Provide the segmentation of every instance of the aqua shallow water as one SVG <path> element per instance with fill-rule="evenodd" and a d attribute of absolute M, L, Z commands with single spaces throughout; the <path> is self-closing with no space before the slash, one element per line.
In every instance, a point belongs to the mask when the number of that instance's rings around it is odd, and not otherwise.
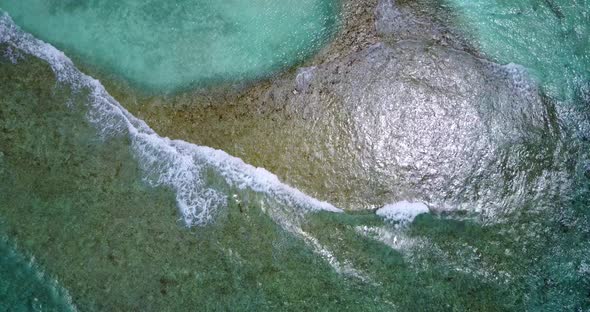
<path fill-rule="evenodd" d="M 166 92 L 188 87 L 203 86 L 218 82 L 241 82 L 245 80 L 261 78 L 301 61 L 321 47 L 335 29 L 339 2 L 335 0 L 270 1 L 266 0 L 249 1 L 245 0 L 219 1 L 203 0 L 163 1 L 59 1 L 27 0 L 21 1 L 1 0 L 0 7 L 9 12 L 17 23 L 41 39 L 49 41 L 70 55 L 107 72 L 114 72 L 127 79 L 133 84 L 153 91 Z"/>
<path fill-rule="evenodd" d="M 56 281 L 45 275 L 41 268 L 35 263 L 34 259 L 28 259 L 19 252 L 14 244 L 4 236 L 0 236 L 0 307 L 5 310 L 14 311 L 37 311 L 68 312 L 77 310 L 72 304 L 71 299 L 64 289 Z"/>
<path fill-rule="evenodd" d="M 0 24 L 0 179 L 0 231 L 16 241 L 21 253 L 35 255 L 38 265 L 30 271 L 47 273 L 48 279 L 10 277 L 0 280 L 0 288 L 16 291 L 34 283 L 42 291 L 10 293 L 0 307 L 32 309 L 35 297 L 46 300 L 56 281 L 70 292 L 74 304 L 82 311 L 145 310 L 194 310 L 275 311 L 279 310 L 388 311 L 458 310 L 485 311 L 583 311 L 590 307 L 590 264 L 587 256 L 590 251 L 589 175 L 585 168 L 588 150 L 580 138 L 569 134 L 540 136 L 545 140 L 521 138 L 530 151 L 560 151 L 541 159 L 529 159 L 539 171 L 561 170 L 572 187 L 550 198 L 551 204 L 536 208 L 534 200 L 511 209 L 501 222 L 483 224 L 460 214 L 419 214 L 412 223 L 400 227 L 370 213 L 344 214 L 323 211 L 336 209 L 283 184 L 267 171 L 254 168 L 224 152 L 160 137 L 145 124 L 130 114 L 93 79 L 81 73 L 63 54 L 20 30 L 5 17 Z M 2 263 L 23 263 L 12 246 L 0 245 Z M 547 195 L 509 182 L 505 192 Z M 525 160 L 513 170 L 530 170 Z M 517 151 L 510 157 L 524 157 Z"/>
<path fill-rule="evenodd" d="M 549 0 L 539 1 L 535 0 L 515 1 L 475 1 L 449 0 L 445 2 L 456 15 L 458 24 L 480 50 L 491 58 L 502 63 L 516 63 L 527 67 L 545 88 L 548 95 L 561 100 L 580 100 L 580 92 L 588 92 L 590 81 L 590 2 L 586 0 Z"/>

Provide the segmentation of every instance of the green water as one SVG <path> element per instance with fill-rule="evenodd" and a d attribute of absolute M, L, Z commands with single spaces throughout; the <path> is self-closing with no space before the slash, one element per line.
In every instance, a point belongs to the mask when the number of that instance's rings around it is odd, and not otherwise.
<path fill-rule="evenodd" d="M 128 138 L 119 134 L 103 140 L 84 117 L 87 112 L 85 92 L 72 93 L 67 84 L 56 83 L 54 76 L 45 63 L 21 53 L 16 65 L 4 57 L 0 63 L 1 119 L 0 206 L 3 233 L 20 242 L 21 250 L 35 255 L 38 263 L 51 276 L 59 276 L 59 285 L 69 290 L 74 304 L 82 311 L 168 311 L 193 310 L 271 311 L 280 310 L 373 311 L 466 310 L 489 311 L 548 311 L 585 309 L 589 308 L 590 266 L 587 256 L 589 250 L 588 177 L 578 170 L 576 190 L 570 197 L 557 199 L 555 205 L 540 212 L 525 206 L 506 223 L 486 226 L 470 221 L 461 221 L 428 215 L 419 216 L 408 229 L 397 229 L 370 213 L 348 215 L 325 213 L 310 216 L 301 228 L 342 263 L 348 263 L 361 277 L 337 272 L 329 262 L 301 239 L 277 225 L 254 200 L 249 206 L 232 200 L 213 225 L 188 229 L 179 221 L 173 193 L 168 188 L 152 188 L 144 182 L 137 160 L 130 152 Z M 28 309 L 32 299 L 11 295 L 2 306 Z M 32 281 L 8 277 L 1 284 L 12 289 L 29 285 Z M 2 254 L 2 263 L 11 262 L 12 252 Z M 42 288 L 53 283 L 34 280 Z"/>
<path fill-rule="evenodd" d="M 1 0 L 0 7 L 7 11 L 20 26 L 42 39 L 50 42 L 70 55 L 89 65 L 114 73 L 149 91 L 168 92 L 187 87 L 207 86 L 215 82 L 240 82 L 245 80 L 261 78 L 302 60 L 320 48 L 332 34 L 336 23 L 336 14 L 339 9 L 337 0 L 235 0 L 225 1 L 203 0 L 164 1 L 154 0 L 149 1 L 127 0 L 123 1 L 31 0 L 18 1 Z"/>
<path fill-rule="evenodd" d="M 197 184 L 224 198 L 226 204 L 215 213 L 214 223 L 186 228 L 178 195 L 183 190 L 170 183 L 152 183 L 178 162 L 158 162 L 151 158 L 167 158 L 170 145 L 153 145 L 162 149 L 151 154 L 138 154 L 137 131 L 141 128 L 135 119 L 122 119 L 116 108 L 100 110 L 91 88 L 54 54 L 36 53 L 43 48 L 20 37 L 5 39 L 7 22 L 0 27 L 0 68 L 0 310 L 32 311 L 67 311 L 75 307 L 81 311 L 182 311 L 186 310 L 225 311 L 585 311 L 590 309 L 590 179 L 588 144 L 564 127 L 560 133 L 528 141 L 510 157 L 548 153 L 542 160 L 543 170 L 560 172 L 569 188 L 543 207 L 535 207 L 536 200 L 515 209 L 499 223 L 482 224 L 456 213 L 423 214 L 407 227 L 396 227 L 370 212 L 341 214 L 325 212 L 303 214 L 297 205 L 285 206 L 285 202 L 259 191 L 233 185 L 223 178 L 237 170 L 227 172 L 211 166 L 198 177 L 205 181 Z M 574 82 L 562 87 L 571 94 L 584 93 L 577 81 L 585 67 L 563 74 Z M 567 103 L 585 108 L 582 96 L 572 96 Z M 37 56 L 26 53 L 16 46 L 27 46 Z M 182 172 L 192 170 L 188 164 L 181 162 Z M 558 77 L 549 68 L 545 77 Z M 506 190 L 532 194 L 534 190 Z M 25 255 L 35 255 L 33 265 Z M 138 128 L 123 126 L 127 120 Z M 39 57 L 56 56 L 48 62 Z M 516 61 L 516 53 L 505 61 Z M 551 79 L 545 85 L 551 91 Z"/>
<path fill-rule="evenodd" d="M 235 203 L 219 217 L 215 225 L 189 230 L 180 222 L 173 194 L 169 189 L 149 187 L 142 179 L 137 161 L 130 153 L 129 142 L 123 135 L 103 141 L 85 119 L 85 94 L 72 95 L 67 85 L 56 87 L 53 75 L 46 65 L 31 56 L 15 65 L 5 59 L 0 62 L 1 124 L 0 149 L 2 153 L 1 163 L 0 212 L 3 221 L 1 230 L 22 244 L 24 250 L 35 255 L 39 264 L 47 269 L 48 273 L 59 277 L 60 284 L 68 289 L 76 289 L 72 296 L 74 302 L 81 311 L 127 311 L 131 310 L 174 311 L 193 309 L 216 310 L 271 310 L 288 306 L 316 310 L 339 301 L 346 305 L 371 304 L 370 300 L 355 296 L 359 286 L 349 285 L 299 240 L 278 227 L 258 208 L 238 207 Z M 1 303 L 1 307 L 19 307 L 22 299 L 16 295 Z M 1 280 L 2 287 L 9 287 L 20 280 Z"/>

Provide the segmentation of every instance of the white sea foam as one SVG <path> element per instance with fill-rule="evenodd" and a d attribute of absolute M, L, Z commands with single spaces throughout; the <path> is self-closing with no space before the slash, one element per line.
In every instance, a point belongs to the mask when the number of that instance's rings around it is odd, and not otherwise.
<path fill-rule="evenodd" d="M 307 244 L 313 248 L 314 252 L 322 257 L 337 273 L 341 274 L 358 279 L 366 283 L 374 284 L 368 276 L 364 273 L 358 270 L 352 266 L 352 264 L 347 261 L 342 262 L 337 259 L 335 255 L 322 245 L 316 238 L 312 236 L 300 229 L 295 229 L 295 233 L 299 235 Z"/>
<path fill-rule="evenodd" d="M 391 229 L 384 227 L 358 226 L 355 228 L 356 232 L 365 236 L 372 238 L 385 244 L 393 249 L 398 251 L 402 251 L 406 252 L 423 242 L 423 239 L 419 238 L 414 238 L 409 236 L 403 231 Z"/>
<path fill-rule="evenodd" d="M 323 210 L 334 212 L 342 211 L 327 202 L 320 201 L 305 194 L 300 191 L 281 182 L 276 176 L 264 169 L 248 165 L 241 160 L 222 151 L 177 140 L 171 140 L 157 135 L 145 122 L 136 118 L 110 96 L 99 81 L 80 72 L 69 58 L 52 46 L 24 32 L 16 26 L 8 15 L 0 12 L 0 44 L 5 44 L 46 61 L 51 67 L 58 81 L 69 85 L 76 92 L 88 91 L 88 118 L 95 126 L 103 137 L 107 137 L 118 134 L 127 134 L 131 142 L 131 147 L 143 171 L 145 180 L 153 186 L 166 186 L 175 191 L 177 205 L 187 225 L 202 225 L 213 221 L 216 211 L 227 204 L 227 195 L 216 189 L 206 182 L 205 176 L 207 169 L 213 169 L 215 173 L 222 177 L 229 187 L 241 190 L 250 190 L 267 195 L 281 205 L 298 208 L 300 212 Z"/>
<path fill-rule="evenodd" d="M 376 214 L 388 220 L 393 222 L 406 223 L 411 223 L 417 216 L 421 214 L 428 213 L 429 211 L 428 207 L 422 203 L 413 203 L 406 201 L 401 201 L 396 203 L 387 205 L 377 210 Z"/>

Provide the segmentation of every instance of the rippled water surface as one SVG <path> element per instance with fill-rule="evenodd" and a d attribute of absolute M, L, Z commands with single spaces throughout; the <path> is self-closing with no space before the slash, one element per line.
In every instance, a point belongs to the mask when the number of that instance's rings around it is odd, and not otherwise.
<path fill-rule="evenodd" d="M 527 67 L 541 82 L 552 96 L 561 99 L 572 99 L 582 88 L 587 93 L 590 80 L 590 19 L 588 10 L 590 2 L 585 0 L 475 1 L 450 0 L 448 5 L 459 14 L 459 23 L 472 37 L 484 53 L 503 63 L 516 63 Z"/>
<path fill-rule="evenodd" d="M 75 311 L 68 294 L 59 286 L 57 282 L 46 276 L 33 260 L 26 257 L 19 253 L 15 245 L 10 242 L 6 237 L 0 237 L 0 301 L 2 308 L 8 311 Z"/>
<path fill-rule="evenodd" d="M 102 84 L 79 69 L 94 64 L 158 93 L 194 82 L 250 78 L 294 63 L 318 48 L 326 23 L 335 19 L 326 1 L 293 2 L 222 2 L 199 2 L 201 9 L 187 10 L 190 0 L 173 5 L 153 0 L 152 7 L 136 2 L 0 1 L 0 6 L 12 14 L 0 16 L 0 310 L 33 311 L 226 311 L 587 311 L 590 307 L 590 95 L 588 87 L 588 4 L 583 1 L 378 1 L 374 10 L 378 43 L 269 81 L 259 97 L 249 95 L 217 105 L 194 105 L 190 94 L 149 100 L 132 94 L 109 93 Z M 63 36 L 63 32 L 77 25 L 91 25 L 74 38 Z M 269 43 L 285 34 L 291 43 L 284 51 Z M 224 24 L 228 19 L 241 25 L 239 36 Z M 129 33 L 108 33 L 110 27 L 124 28 L 128 22 Z M 190 18 L 171 18 L 184 14 L 196 18 L 197 24 L 185 24 Z M 136 59 L 134 49 L 148 52 Z M 292 27 L 303 19 L 305 27 Z M 180 64 L 186 71 L 171 70 Z M 106 42 L 111 49 L 96 47 Z M 205 31 L 192 33 L 193 26 Z"/>

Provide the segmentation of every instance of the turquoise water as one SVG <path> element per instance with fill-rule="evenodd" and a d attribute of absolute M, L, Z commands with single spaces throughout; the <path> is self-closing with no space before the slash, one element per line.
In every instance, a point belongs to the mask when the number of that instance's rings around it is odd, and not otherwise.
<path fill-rule="evenodd" d="M 238 0 L 224 1 L 202 0 L 164 1 L 155 0 L 89 1 L 1 0 L 0 7 L 7 11 L 20 26 L 42 39 L 51 42 L 69 55 L 108 72 L 114 72 L 148 91 L 168 92 L 187 87 L 206 86 L 218 81 L 233 82 L 261 78 L 299 62 L 319 49 L 334 31 L 339 4 L 338 0 Z"/>
<path fill-rule="evenodd" d="M 449 0 L 445 2 L 457 16 L 459 25 L 477 47 L 489 57 L 501 63 L 515 63 L 527 67 L 540 82 L 551 97 L 561 100 L 580 100 L 580 92 L 589 92 L 590 74 L 590 2 L 586 0 L 533 0 L 511 1 L 489 0 L 466 1 L 460 0 Z"/>
<path fill-rule="evenodd" d="M 565 123 L 557 134 L 535 136 L 522 143 L 509 157 L 528 157 L 538 171 L 559 172 L 568 188 L 546 206 L 535 207 L 536 200 L 515 209 L 500 222 L 482 223 L 453 212 L 422 214 L 408 225 L 391 224 L 371 212 L 343 213 L 328 203 L 320 202 L 284 184 L 267 171 L 250 166 L 224 152 L 160 137 L 141 121 L 129 114 L 98 82 L 80 72 L 62 53 L 18 29 L 6 16 L 0 19 L 0 230 L 0 309 L 19 310 L 68 311 L 75 305 L 80 311 L 180 311 L 184 310 L 293 311 L 583 311 L 590 309 L 590 170 L 588 142 L 570 132 Z M 580 66 L 565 74 L 566 104 L 584 108 L 583 89 L 578 79 L 584 72 L 583 62 Z M 547 68 L 545 87 L 563 83 L 554 72 Z M 533 189 L 509 189 L 505 192 L 535 193 Z M 504 61 L 515 62 L 525 54 L 515 53 Z M 534 71 L 533 60 L 524 63 Z M 548 94 L 560 98 L 560 92 Z"/>
<path fill-rule="evenodd" d="M 48 277 L 43 273 L 42 269 L 38 267 L 32 259 L 28 259 L 18 252 L 15 245 L 11 243 L 6 237 L 0 237 L 0 305 L 4 310 L 15 311 L 53 311 L 57 312 L 66 311 L 75 311 L 68 294 L 59 286 L 57 282 Z"/>

